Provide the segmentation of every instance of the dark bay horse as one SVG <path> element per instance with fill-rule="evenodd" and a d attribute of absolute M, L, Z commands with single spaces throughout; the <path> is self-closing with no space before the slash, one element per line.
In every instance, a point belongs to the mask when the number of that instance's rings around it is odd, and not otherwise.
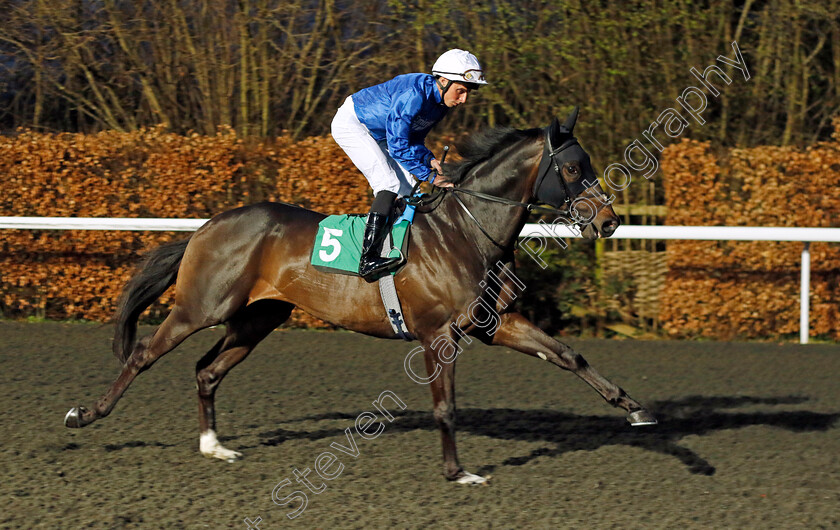
<path fill-rule="evenodd" d="M 449 192 L 414 218 L 408 262 L 395 278 L 407 327 L 422 345 L 434 403 L 434 415 L 442 435 L 445 478 L 464 483 L 481 483 L 484 478 L 465 472 L 458 462 L 455 441 L 455 367 L 449 347 L 461 338 L 475 337 L 486 343 L 508 347 L 574 372 L 612 405 L 626 410 L 633 425 L 656 423 L 654 417 L 616 385 L 599 374 L 575 351 L 544 333 L 505 303 L 503 292 L 515 285 L 488 287 L 488 277 L 504 278 L 501 267 L 512 267 L 513 247 L 535 201 L 558 208 L 581 198 L 593 204 L 582 234 L 589 239 L 612 236 L 620 221 L 603 194 L 586 153 L 573 136 L 577 108 L 562 126 L 556 118 L 548 128 L 526 130 L 494 129 L 472 136 L 460 150 L 464 160 L 446 168 L 461 191 Z M 378 287 L 355 276 L 321 273 L 310 265 L 310 254 L 322 214 L 284 203 L 261 203 L 225 212 L 208 221 L 186 241 L 167 244 L 149 253 L 142 268 L 125 287 L 116 318 L 114 352 L 123 364 L 121 373 L 108 390 L 91 408 L 73 407 L 64 418 L 66 427 L 82 427 L 108 415 L 135 377 L 198 330 L 224 323 L 227 334 L 197 362 L 196 373 L 199 403 L 200 450 L 204 455 L 232 461 L 241 454 L 223 447 L 216 438 L 214 395 L 221 381 L 265 337 L 287 319 L 295 306 L 318 318 L 350 330 L 382 338 L 396 338 L 383 308 Z M 137 318 L 174 283 L 176 300 L 168 316 L 152 334 L 136 341 Z M 480 297 L 497 310 L 498 323 L 489 331 L 471 319 L 462 318 Z"/>

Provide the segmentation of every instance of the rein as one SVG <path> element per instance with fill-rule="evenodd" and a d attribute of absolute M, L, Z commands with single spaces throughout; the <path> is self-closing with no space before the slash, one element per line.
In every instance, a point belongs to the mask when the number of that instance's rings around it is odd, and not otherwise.
<path fill-rule="evenodd" d="M 464 193 L 475 196 L 482 199 L 512 206 L 525 208 L 530 212 L 551 213 L 571 216 L 571 206 L 574 201 L 568 202 L 565 209 L 559 209 L 540 206 L 534 203 L 524 203 L 471 190 L 458 188 L 452 188 L 450 191 Z M 503 249 L 506 248 L 494 240 L 470 211 L 457 194 L 453 193 L 453 196 L 459 204 L 487 238 L 498 248 Z M 598 199 L 597 195 L 590 194 L 579 198 L 586 199 Z M 607 204 L 601 200 L 601 206 L 597 208 L 593 218 Z M 574 223 L 575 225 L 580 226 L 580 223 Z M 607 197 L 602 193 L 603 198 Z"/>
<path fill-rule="evenodd" d="M 452 188 L 450 191 L 468 194 L 488 201 L 500 203 L 513 206 L 526 208 L 529 212 L 554 213 L 561 214 L 568 213 L 570 207 L 567 203 L 565 209 L 550 208 L 533 203 L 528 203 L 520 202 L 467 189 L 459 188 Z"/>
<path fill-rule="evenodd" d="M 406 203 L 415 206 L 428 206 L 441 199 L 449 190 L 457 202 L 485 236 L 497 247 L 504 250 L 505 247 L 493 239 L 457 194 L 464 193 L 481 199 L 514 207 L 524 208 L 529 212 L 546 213 L 562 215 L 571 215 L 570 211 L 573 201 L 566 204 L 565 209 L 560 209 L 541 206 L 535 203 L 525 203 L 472 190 L 461 188 L 442 188 L 432 195 L 416 198 L 405 198 Z M 579 198 L 586 199 L 598 199 L 597 195 L 590 194 Z M 607 204 L 601 200 L 602 206 L 596 210 L 595 215 Z"/>
<path fill-rule="evenodd" d="M 528 212 L 539 211 L 549 213 L 565 214 L 569 212 L 569 205 L 563 210 L 540 206 L 533 203 L 524 203 L 471 190 L 458 188 L 452 188 L 452 192 L 458 192 L 465 193 L 489 201 L 516 207 L 525 208 Z M 478 227 L 483 234 L 498 248 L 505 249 L 501 244 L 494 240 L 470 211 L 458 195 L 459 194 L 453 193 L 453 196 L 462 208 Z"/>

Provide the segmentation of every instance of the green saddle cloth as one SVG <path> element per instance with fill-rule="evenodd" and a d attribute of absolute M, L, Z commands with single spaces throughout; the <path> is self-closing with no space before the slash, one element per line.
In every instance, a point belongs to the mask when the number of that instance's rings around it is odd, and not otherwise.
<path fill-rule="evenodd" d="M 354 275 L 358 275 L 359 265 L 367 215 L 362 214 L 331 215 L 320 222 L 318 231 L 315 239 L 311 256 L 311 264 L 317 269 L 324 272 Z M 407 220 L 403 220 L 393 226 L 391 232 L 392 243 L 389 257 L 399 257 L 402 252 L 404 256 L 407 247 L 410 224 Z"/>

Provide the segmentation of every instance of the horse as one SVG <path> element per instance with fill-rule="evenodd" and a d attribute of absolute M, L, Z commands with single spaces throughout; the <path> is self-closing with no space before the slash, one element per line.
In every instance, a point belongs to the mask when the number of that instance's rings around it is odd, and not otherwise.
<path fill-rule="evenodd" d="M 575 373 L 612 405 L 625 410 L 632 425 L 656 424 L 654 416 L 617 385 L 603 377 L 577 352 L 542 331 L 509 305 L 510 293 L 522 289 L 511 282 L 514 245 L 531 211 L 545 203 L 552 211 L 569 214 L 574 203 L 593 203 L 581 233 L 587 239 L 612 236 L 620 222 L 595 175 L 588 155 L 572 134 L 579 110 L 575 107 L 562 126 L 556 116 L 548 127 L 530 129 L 494 128 L 472 135 L 458 148 L 463 160 L 445 165 L 445 171 L 456 186 L 417 211 L 411 231 L 410 257 L 394 281 L 403 306 L 404 323 L 421 345 L 434 405 L 433 414 L 441 434 L 445 479 L 472 485 L 486 480 L 464 470 L 458 460 L 455 438 L 455 365 L 451 349 L 461 338 L 510 348 Z M 215 394 L 226 374 L 243 360 L 263 338 L 288 319 L 294 307 L 334 325 L 371 336 L 388 339 L 398 339 L 384 311 L 378 287 L 357 276 L 323 273 L 309 263 L 321 213 L 279 202 L 264 202 L 226 211 L 212 218 L 184 241 L 165 244 L 148 253 L 139 271 L 125 285 L 116 313 L 113 352 L 122 363 L 122 370 L 105 394 L 90 407 L 72 407 L 63 420 L 67 427 L 80 428 L 108 415 L 136 376 L 198 330 L 224 324 L 227 333 L 195 364 L 199 410 L 199 451 L 206 456 L 233 462 L 242 454 L 222 446 L 216 437 Z M 136 340 L 138 317 L 174 283 L 174 303 L 167 317 L 151 334 Z M 489 330 L 474 303 L 483 299 L 484 314 L 495 310 L 496 322 Z"/>

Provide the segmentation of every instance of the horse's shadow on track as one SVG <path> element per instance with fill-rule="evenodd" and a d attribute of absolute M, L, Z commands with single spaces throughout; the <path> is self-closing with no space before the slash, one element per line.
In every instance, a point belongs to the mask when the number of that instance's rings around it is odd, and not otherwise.
<path fill-rule="evenodd" d="M 716 467 L 690 449 L 678 445 L 679 440 L 687 436 L 758 425 L 781 428 L 795 432 L 826 431 L 840 418 L 840 413 L 818 413 L 809 411 L 727 412 L 723 410 L 742 406 L 799 404 L 808 400 L 804 397 L 717 397 L 691 396 L 679 400 L 656 402 L 650 409 L 661 423 L 651 427 L 632 427 L 617 416 L 582 416 L 547 410 L 491 409 L 459 409 L 457 415 L 457 431 L 500 439 L 550 443 L 551 446 L 537 449 L 526 455 L 508 458 L 500 465 L 507 466 L 523 465 L 539 457 L 554 457 L 570 451 L 591 451 L 607 445 L 626 445 L 672 456 L 684 463 L 692 474 L 713 475 Z M 278 429 L 262 433 L 260 445 L 278 445 L 289 439 L 304 439 L 317 440 L 344 436 L 344 429 L 331 428 L 312 431 L 298 431 Z M 387 431 L 438 430 L 430 411 L 408 410 L 394 413 L 396 420 L 387 426 Z M 288 421 L 354 420 L 357 414 L 343 413 L 327 413 Z M 491 465 L 477 470 L 481 474 L 492 473 L 497 466 Z"/>

